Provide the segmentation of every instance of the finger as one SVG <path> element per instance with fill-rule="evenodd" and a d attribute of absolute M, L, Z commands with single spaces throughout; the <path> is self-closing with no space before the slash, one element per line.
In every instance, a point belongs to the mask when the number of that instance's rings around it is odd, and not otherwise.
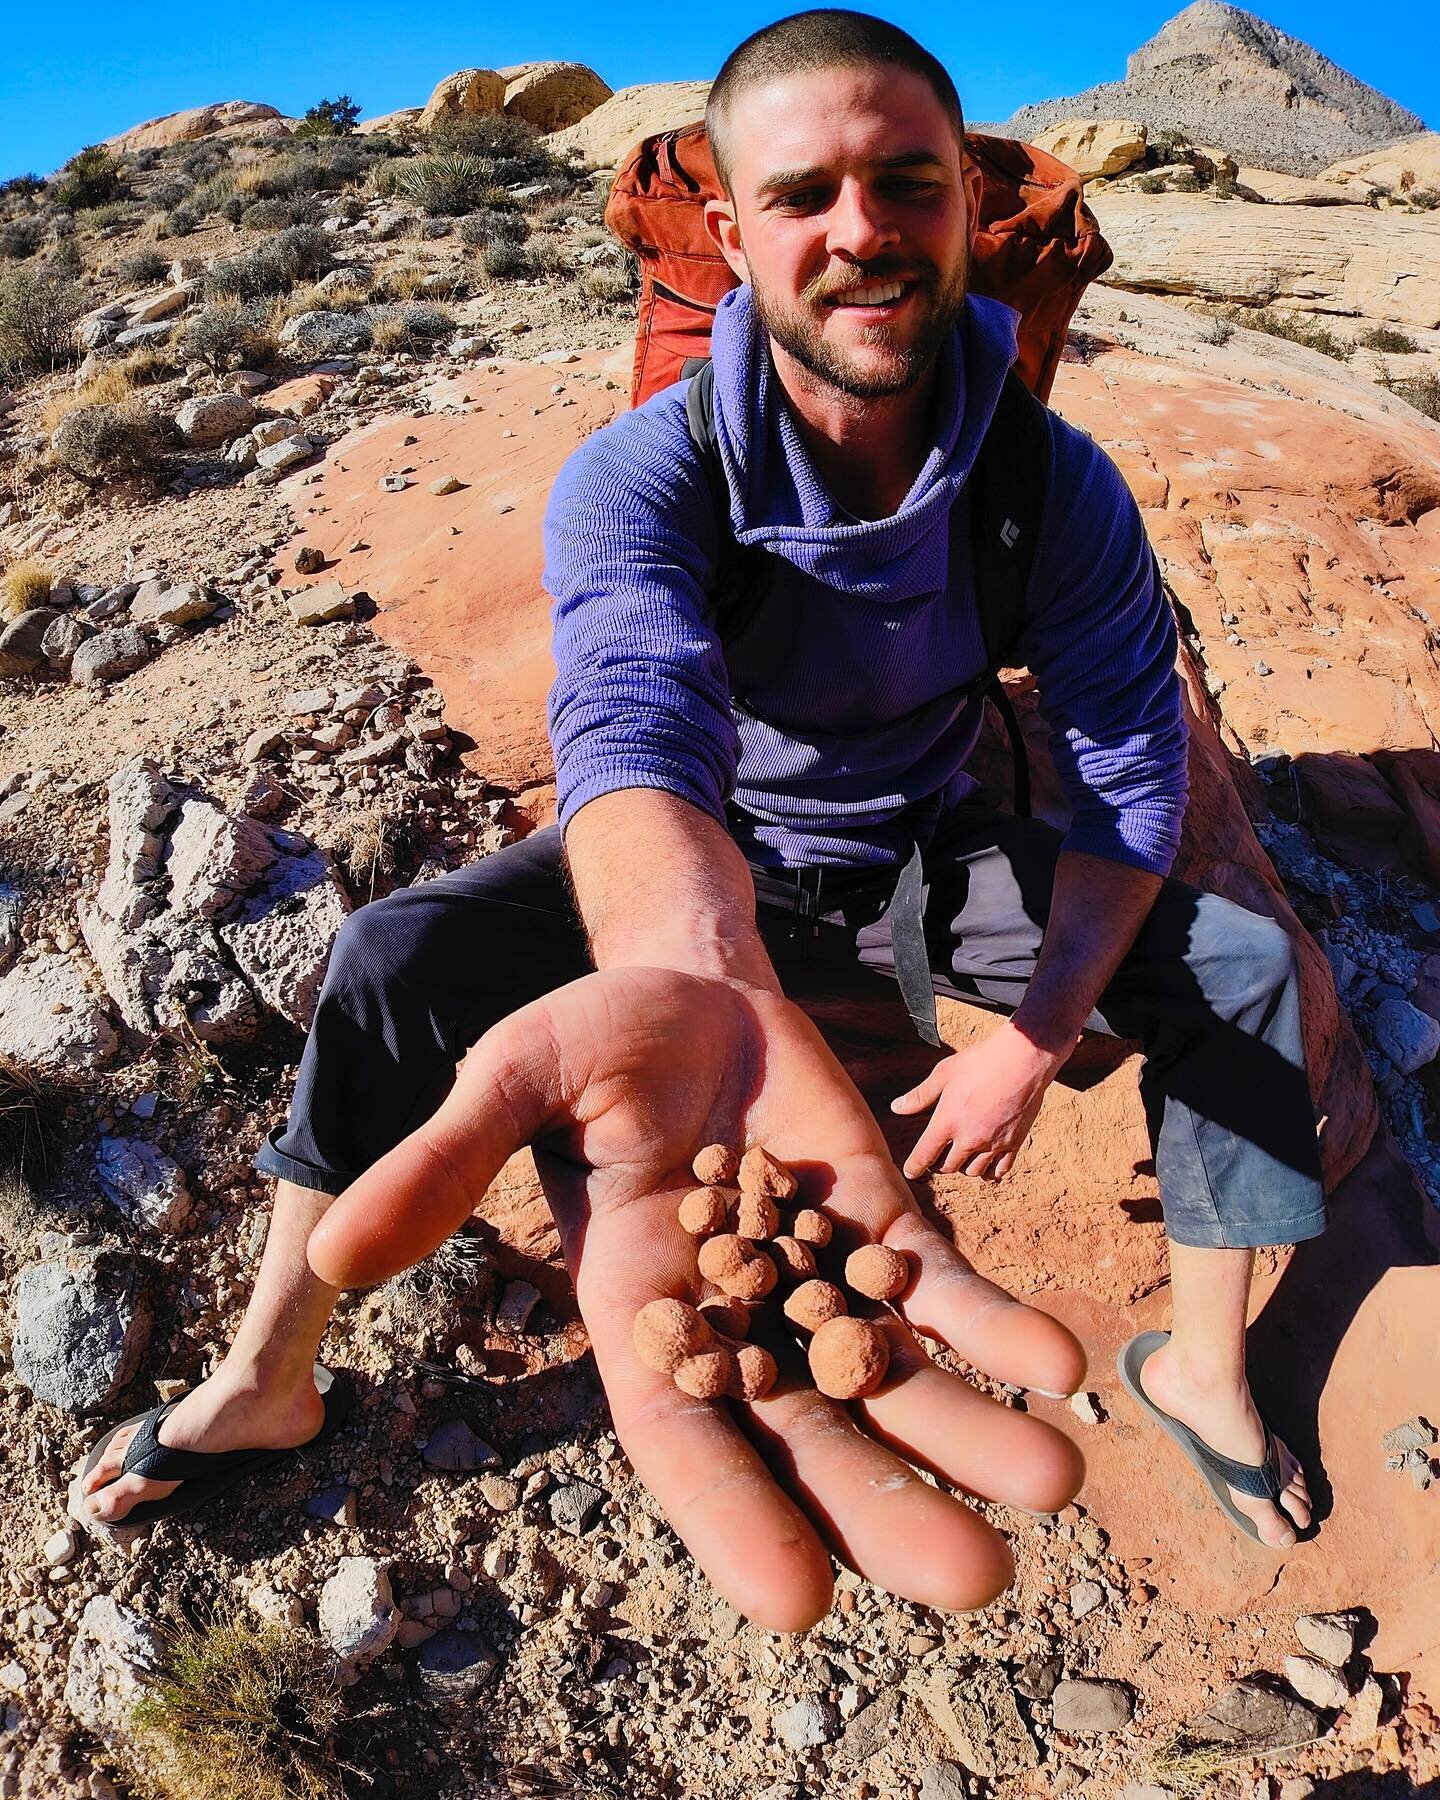
<path fill-rule="evenodd" d="M 751 1427 L 785 1486 L 795 1493 L 845 1561 L 874 1584 L 922 1605 L 965 1612 L 988 1604 L 1013 1578 L 1014 1564 L 1004 1539 L 969 1507 L 925 1483 L 908 1463 L 859 1430 L 845 1409 L 799 1381 L 751 1405 Z"/>
<path fill-rule="evenodd" d="M 938 1065 L 915 1087 L 891 1101 L 891 1110 L 897 1113 L 906 1114 L 919 1111 L 933 1104 L 943 1090 L 944 1080 L 941 1071 L 943 1064 Z"/>
<path fill-rule="evenodd" d="M 939 1160 L 954 1134 L 948 1124 L 938 1114 L 933 1116 L 903 1164 L 903 1172 L 908 1179 L 919 1179 Z"/>
<path fill-rule="evenodd" d="M 1013 1151 L 1008 1151 L 1003 1154 L 995 1164 L 993 1172 L 996 1178 L 1003 1178 L 1011 1172 L 1015 1165 L 1017 1153 Z"/>
<path fill-rule="evenodd" d="M 885 1387 L 857 1407 L 870 1432 L 912 1462 L 918 1462 L 947 1481 L 981 1497 L 1036 1512 L 1057 1512 L 1077 1494 L 1084 1477 L 1084 1460 L 1075 1443 L 1050 1424 L 985 1397 L 966 1381 L 936 1366 L 901 1319 L 891 1314 L 880 1319 L 891 1349 L 890 1375 Z"/>
<path fill-rule="evenodd" d="M 523 1009 L 483 1038 L 466 1059 L 452 1091 L 435 1115 L 354 1182 L 326 1213 L 307 1241 L 307 1257 L 313 1272 L 332 1287 L 366 1286 L 387 1278 L 427 1256 L 463 1224 L 511 1154 L 543 1129 L 562 1100 L 560 1060 L 543 1001 Z"/>
<path fill-rule="evenodd" d="M 964 1173 L 968 1176 L 976 1178 L 984 1178 L 988 1173 L 992 1151 L 985 1150 L 969 1158 L 964 1165 Z"/>
<path fill-rule="evenodd" d="M 675 1216 L 677 1195 L 661 1195 L 593 1217 L 577 1273 L 577 1292 L 618 1437 L 635 1470 L 707 1576 L 743 1615 L 774 1631 L 806 1630 L 830 1611 L 834 1574 L 827 1551 L 800 1506 L 779 1487 L 758 1451 L 739 1428 L 725 1404 L 695 1400 L 640 1362 L 633 1348 L 633 1320 L 640 1307 L 664 1293 L 680 1293 L 682 1285 L 663 1276 L 684 1267 Z"/>

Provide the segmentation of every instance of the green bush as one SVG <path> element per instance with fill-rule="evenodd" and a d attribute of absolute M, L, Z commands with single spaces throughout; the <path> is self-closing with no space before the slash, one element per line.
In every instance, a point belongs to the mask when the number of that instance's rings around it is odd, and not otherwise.
<path fill-rule="evenodd" d="M 319 226 L 303 225 L 286 229 L 244 254 L 231 259 L 210 271 L 206 281 L 206 294 L 213 298 L 231 296 L 242 299 L 256 299 L 288 293 L 301 281 L 312 280 L 328 271 L 332 262 L 330 238 Z"/>
<path fill-rule="evenodd" d="M 366 320 L 370 327 L 373 347 L 389 354 L 399 350 L 417 350 L 450 337 L 456 331 L 456 320 L 446 307 L 418 302 L 397 303 L 366 308 Z"/>
<path fill-rule="evenodd" d="M 503 114 L 489 115 L 459 115 L 439 120 L 427 136 L 431 151 L 480 157 L 491 167 L 490 182 L 496 185 L 556 181 L 570 185 L 577 179 L 574 165 L 555 156 L 542 141 L 539 133 L 526 121 Z"/>
<path fill-rule="evenodd" d="M 1219 314 L 1212 316 L 1200 333 L 1203 342 L 1217 346 L 1222 346 L 1228 343 L 1234 335 L 1235 327 L 1233 321 Z"/>
<path fill-rule="evenodd" d="M 1227 173 L 1222 172 L 1215 177 L 1212 186 L 1212 190 L 1216 198 L 1223 200 L 1233 199 L 1237 191 L 1237 182 L 1235 177 Z"/>
<path fill-rule="evenodd" d="M 52 191 L 58 204 L 71 211 L 90 209 L 121 197 L 124 188 L 122 165 L 104 146 L 92 145 L 84 148 L 64 166 Z"/>
<path fill-rule="evenodd" d="M 17 197 L 28 198 L 36 196 L 43 192 L 45 185 L 44 179 L 34 173 L 26 173 L 0 181 L 0 198 Z"/>
<path fill-rule="evenodd" d="M 176 207 L 165 215 L 159 226 L 159 237 L 170 238 L 188 236 L 198 229 L 202 221 L 200 216 L 192 206 L 187 204 Z"/>
<path fill-rule="evenodd" d="M 1406 334 L 1388 326 L 1377 326 L 1356 340 L 1358 346 L 1375 351 L 1398 354 L 1417 353 L 1420 349 L 1418 342 Z"/>
<path fill-rule="evenodd" d="M 65 276 L 45 269 L 17 268 L 0 274 L 0 370 L 19 375 L 47 373 L 73 360 L 76 352 L 74 328 L 86 305 L 83 291 Z"/>
<path fill-rule="evenodd" d="M 1170 179 L 1170 186 L 1175 192 L 1192 193 L 1199 191 L 1202 185 L 1199 176 L 1193 168 L 1181 167 Z"/>
<path fill-rule="evenodd" d="M 231 218 L 233 222 L 238 222 L 246 202 L 245 198 L 236 193 L 234 176 L 227 172 L 217 172 L 206 179 L 192 191 L 188 204 L 204 218 L 218 213 Z M 232 200 L 235 204 L 233 214 L 226 210 Z"/>
<path fill-rule="evenodd" d="M 131 287 L 142 287 L 158 285 L 164 280 L 168 272 L 169 260 L 154 247 L 143 247 L 121 258 L 115 266 L 115 274 L 120 281 Z"/>
<path fill-rule="evenodd" d="M 299 139 L 322 137 L 344 137 L 354 134 L 361 108 L 343 93 L 336 100 L 324 99 L 308 109 L 294 134 Z"/>
<path fill-rule="evenodd" d="M 215 141 L 205 140 L 190 149 L 179 159 L 179 169 L 194 181 L 201 181 L 211 178 L 227 165 L 228 155 L 225 149 Z"/>
<path fill-rule="evenodd" d="M 192 202 L 196 184 L 178 175 L 171 175 L 152 184 L 145 197 L 151 207 L 162 212 L 168 212 L 181 205 Z"/>
<path fill-rule="evenodd" d="M 1308 347 L 1338 360 L 1347 360 L 1353 347 L 1338 338 L 1325 327 L 1296 316 L 1279 313 L 1267 307 L 1245 314 L 1241 322 L 1251 329 Z"/>
<path fill-rule="evenodd" d="M 78 405 L 64 416 L 52 437 L 52 451 L 58 464 L 77 477 L 88 482 L 101 482 L 148 471 L 156 465 L 164 446 L 160 421 L 147 407 L 133 401 L 116 404 Z"/>
<path fill-rule="evenodd" d="M 532 241 L 527 246 L 530 264 L 530 272 L 534 275 L 562 275 L 571 270 L 571 260 L 564 247 L 550 237 L 543 237 Z"/>
<path fill-rule="evenodd" d="M 207 302 L 188 316 L 176 339 L 174 349 L 186 361 L 201 361 L 217 375 L 236 367 L 249 367 L 272 360 L 276 349 L 267 310 L 256 302 L 227 298 Z"/>
<path fill-rule="evenodd" d="M 433 216 L 458 216 L 471 213 L 484 204 L 484 196 L 495 183 L 494 167 L 487 158 L 462 152 L 447 152 L 419 159 L 399 176 L 397 190 Z"/>
<path fill-rule="evenodd" d="M 311 197 L 302 195 L 283 199 L 277 198 L 259 200 L 244 208 L 238 221 L 246 230 L 263 231 L 277 231 L 292 226 L 316 223 L 316 205 Z"/>
<path fill-rule="evenodd" d="M 1139 176 L 1136 181 L 1136 186 L 1139 191 L 1149 194 L 1156 194 L 1166 191 L 1167 183 L 1164 177 L 1152 173 Z"/>
<path fill-rule="evenodd" d="M 1440 378 L 1433 373 L 1427 372 L 1419 377 L 1396 381 L 1391 386 L 1391 391 L 1433 420 L 1440 421 Z"/>
<path fill-rule="evenodd" d="M 1429 211 L 1440 207 L 1440 189 L 1421 189 L 1417 188 L 1410 191 L 1406 197 L 1411 207 L 1420 210 Z"/>

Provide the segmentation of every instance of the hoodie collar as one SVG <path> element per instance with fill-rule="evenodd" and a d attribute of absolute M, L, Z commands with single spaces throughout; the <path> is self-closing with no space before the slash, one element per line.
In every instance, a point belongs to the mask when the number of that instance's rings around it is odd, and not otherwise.
<path fill-rule="evenodd" d="M 934 442 L 909 493 L 895 514 L 879 520 L 856 520 L 839 509 L 818 474 L 786 404 L 748 283 L 726 294 L 718 306 L 713 336 L 717 439 L 729 486 L 731 523 L 739 544 L 772 550 L 818 580 L 873 598 L 908 599 L 935 587 L 933 533 L 948 526 L 951 510 L 975 461 L 1009 367 L 1016 361 L 1018 314 L 998 301 L 971 294 L 940 358 L 934 411 Z"/>

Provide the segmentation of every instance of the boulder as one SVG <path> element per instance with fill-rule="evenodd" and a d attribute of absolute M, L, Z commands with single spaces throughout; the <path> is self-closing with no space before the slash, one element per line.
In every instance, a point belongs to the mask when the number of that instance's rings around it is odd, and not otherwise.
<path fill-rule="evenodd" d="M 84 642 L 75 652 L 70 665 L 70 679 L 73 685 L 92 686 L 108 683 L 136 670 L 149 660 L 151 653 L 149 641 L 136 626 L 127 625 L 101 631 Z"/>
<path fill-rule="evenodd" d="M 1146 125 L 1133 120 L 1119 119 L 1084 120 L 1076 119 L 1038 131 L 1029 141 L 1035 146 L 1051 154 L 1071 168 L 1084 180 L 1119 174 L 1144 157 L 1147 139 Z"/>
<path fill-rule="evenodd" d="M 1405 827 L 1405 813 L 1380 770 L 1361 755 L 1332 752 L 1324 756 L 1300 755 L 1292 765 L 1302 801 L 1302 821 L 1313 828 L 1321 842 L 1338 848 L 1343 856 L 1344 846 L 1353 840 L 1379 844 L 1395 844 Z"/>
<path fill-rule="evenodd" d="M 127 1218 L 143 1229 L 169 1233 L 178 1232 L 190 1218 L 193 1202 L 183 1169 L 155 1146 L 143 1141 L 102 1135 L 96 1155 L 96 1174 L 105 1197 Z"/>
<path fill-rule="evenodd" d="M 163 344 L 169 340 L 175 327 L 174 321 L 170 319 L 161 319 L 129 326 L 121 330 L 113 339 L 116 349 L 128 350 Z"/>
<path fill-rule="evenodd" d="M 62 616 L 55 608 L 43 606 L 30 608 L 17 615 L 0 633 L 0 678 L 10 678 L 33 674 L 44 661 L 44 638 L 49 626 Z"/>
<path fill-rule="evenodd" d="M 1271 205 L 1304 206 L 1367 205 L 1370 190 L 1362 183 L 1308 178 L 1266 169 L 1240 166 L 1235 173 L 1244 198 L 1252 198 Z"/>
<path fill-rule="evenodd" d="M 273 474 L 279 474 L 310 460 L 315 452 L 315 445 L 306 434 L 292 432 L 256 452 L 254 460 L 258 467 Z"/>
<path fill-rule="evenodd" d="M 164 903 L 158 887 L 163 861 L 163 834 L 179 804 L 178 796 L 152 761 L 138 757 L 112 774 L 107 784 L 109 849 L 106 870 L 98 895 L 99 905 L 125 929 L 131 929 L 156 912 Z"/>
<path fill-rule="evenodd" d="M 15 1374 L 40 1401 L 70 1413 L 85 1414 L 103 1409 L 135 1377 L 149 1337 L 151 1317 L 148 1296 L 133 1270 L 114 1257 L 93 1249 L 68 1249 L 22 1268 L 15 1280 L 13 1296 L 13 1365 Z"/>
<path fill-rule="evenodd" d="M 68 675 L 75 652 L 93 631 L 82 619 L 63 614 L 47 627 L 42 642 L 42 649 L 47 666 L 57 674 Z"/>
<path fill-rule="evenodd" d="M 580 63 L 554 61 L 537 63 L 499 72 L 506 80 L 503 107 L 507 115 L 523 119 L 544 134 L 561 130 L 576 124 L 612 97 L 613 90 L 590 68 Z"/>
<path fill-rule="evenodd" d="M 289 596 L 287 602 L 293 619 L 297 624 L 316 625 L 352 617 L 355 609 L 354 601 L 340 582 L 332 580 L 307 587 Z"/>
<path fill-rule="evenodd" d="M 179 920 L 165 913 L 137 929 L 126 929 L 99 906 L 82 904 L 78 910 L 82 934 L 118 1012 L 129 1029 L 149 1038 L 160 1032 L 192 1032 L 204 1042 L 220 1045 L 250 1041 L 258 1028 L 259 1014 L 254 993 L 225 958 L 212 926 L 198 919 Z"/>
<path fill-rule="evenodd" d="M 1365 208 L 1255 208 L 1217 205 L 1205 194 L 1170 193 L 1148 196 L 1111 190 L 1094 193 L 1090 202 L 1116 261 L 1100 281 L 1123 289 L 1187 295 L 1246 306 L 1290 303 L 1304 308 L 1430 329 L 1440 328 L 1440 223 L 1431 215 L 1411 217 L 1383 215 Z"/>
<path fill-rule="evenodd" d="M 349 907 L 326 853 L 316 848 L 306 854 L 281 858 L 270 870 L 261 888 L 246 898 L 233 919 L 221 924 L 218 931 L 237 967 L 266 1006 L 300 1031 L 309 1029 L 332 944 Z"/>
<path fill-rule="evenodd" d="M 184 625 L 206 617 L 215 611 L 218 601 L 202 586 L 196 583 L 182 583 L 169 586 L 155 582 L 144 584 L 132 603 L 130 617 L 133 625 L 153 628 Z M 147 594 L 146 589 L 158 590 Z"/>
<path fill-rule="evenodd" d="M 701 119 L 711 84 L 707 81 L 677 81 L 632 86 L 618 91 L 578 123 L 546 137 L 547 145 L 560 157 L 575 149 L 582 164 L 591 167 L 616 166 L 641 138 Z"/>
<path fill-rule="evenodd" d="M 183 285 L 162 290 L 134 303 L 127 308 L 127 327 L 133 327 L 169 318 L 183 310 L 192 295 L 193 290 Z"/>
<path fill-rule="evenodd" d="M 472 68 L 459 71 L 445 78 L 436 86 L 419 117 L 418 129 L 428 131 L 445 118 L 467 116 L 499 114 L 503 111 L 506 93 L 506 84 L 503 77 L 493 70 Z"/>
<path fill-rule="evenodd" d="M 279 121 L 283 117 L 275 108 L 265 104 L 242 101 L 228 101 L 183 110 L 133 126 L 105 141 L 106 147 L 119 152 L 133 152 L 151 149 L 162 149 L 236 127 L 268 121 Z"/>
<path fill-rule="evenodd" d="M 174 423 L 183 440 L 193 448 L 215 448 L 252 427 L 256 419 L 256 409 L 250 401 L 237 392 L 194 397 L 184 402 L 175 415 Z"/>
<path fill-rule="evenodd" d="M 176 916 L 212 919 L 224 913 L 260 882 L 278 854 L 267 830 L 257 821 L 244 817 L 232 818 L 211 802 L 198 798 L 184 801 L 165 856 L 170 883 L 168 906 Z"/>
<path fill-rule="evenodd" d="M 317 309 L 298 314 L 286 322 L 279 334 L 279 344 L 304 360 L 323 361 L 341 355 L 361 351 L 369 346 L 370 329 L 363 319 L 341 312 Z"/>
<path fill-rule="evenodd" d="M 1433 887 L 1440 888 L 1440 752 L 1433 749 L 1403 749 L 1378 751 L 1373 760 L 1390 783 L 1405 811 L 1404 846 L 1414 869 Z"/>
<path fill-rule="evenodd" d="M 1414 1074 L 1434 1060 L 1440 1049 L 1440 1022 L 1405 999 L 1388 998 L 1376 1008 L 1371 1021 L 1371 1027 L 1376 1045 L 1404 1077 Z"/>
<path fill-rule="evenodd" d="M 419 107 L 399 108 L 389 113 L 358 122 L 355 129 L 358 135 L 388 134 L 419 125 L 424 109 Z"/>
<path fill-rule="evenodd" d="M 1317 179 L 1326 182 L 1356 182 L 1404 193 L 1420 190 L 1440 190 L 1440 132 L 1426 132 L 1399 141 L 1383 148 L 1341 158 L 1319 172 Z"/>
<path fill-rule="evenodd" d="M 98 1070 L 112 1062 L 120 1044 L 104 1007 L 89 993 L 81 966 L 65 952 L 39 952 L 15 964 L 0 979 L 0 1052 L 25 1067 L 61 1072 Z"/>

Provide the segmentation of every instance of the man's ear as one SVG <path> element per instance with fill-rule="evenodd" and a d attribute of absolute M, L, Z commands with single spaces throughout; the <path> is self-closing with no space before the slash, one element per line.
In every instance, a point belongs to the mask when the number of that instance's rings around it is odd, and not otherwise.
<path fill-rule="evenodd" d="M 704 220 L 707 231 L 719 249 L 732 271 L 742 283 L 749 280 L 748 262 L 742 246 L 738 224 L 735 219 L 733 202 L 728 198 L 707 200 L 704 210 Z"/>
<path fill-rule="evenodd" d="M 962 180 L 965 194 L 967 229 L 967 249 L 972 255 L 980 221 L 980 211 L 983 188 L 983 174 L 978 164 L 966 151 L 962 151 Z"/>

